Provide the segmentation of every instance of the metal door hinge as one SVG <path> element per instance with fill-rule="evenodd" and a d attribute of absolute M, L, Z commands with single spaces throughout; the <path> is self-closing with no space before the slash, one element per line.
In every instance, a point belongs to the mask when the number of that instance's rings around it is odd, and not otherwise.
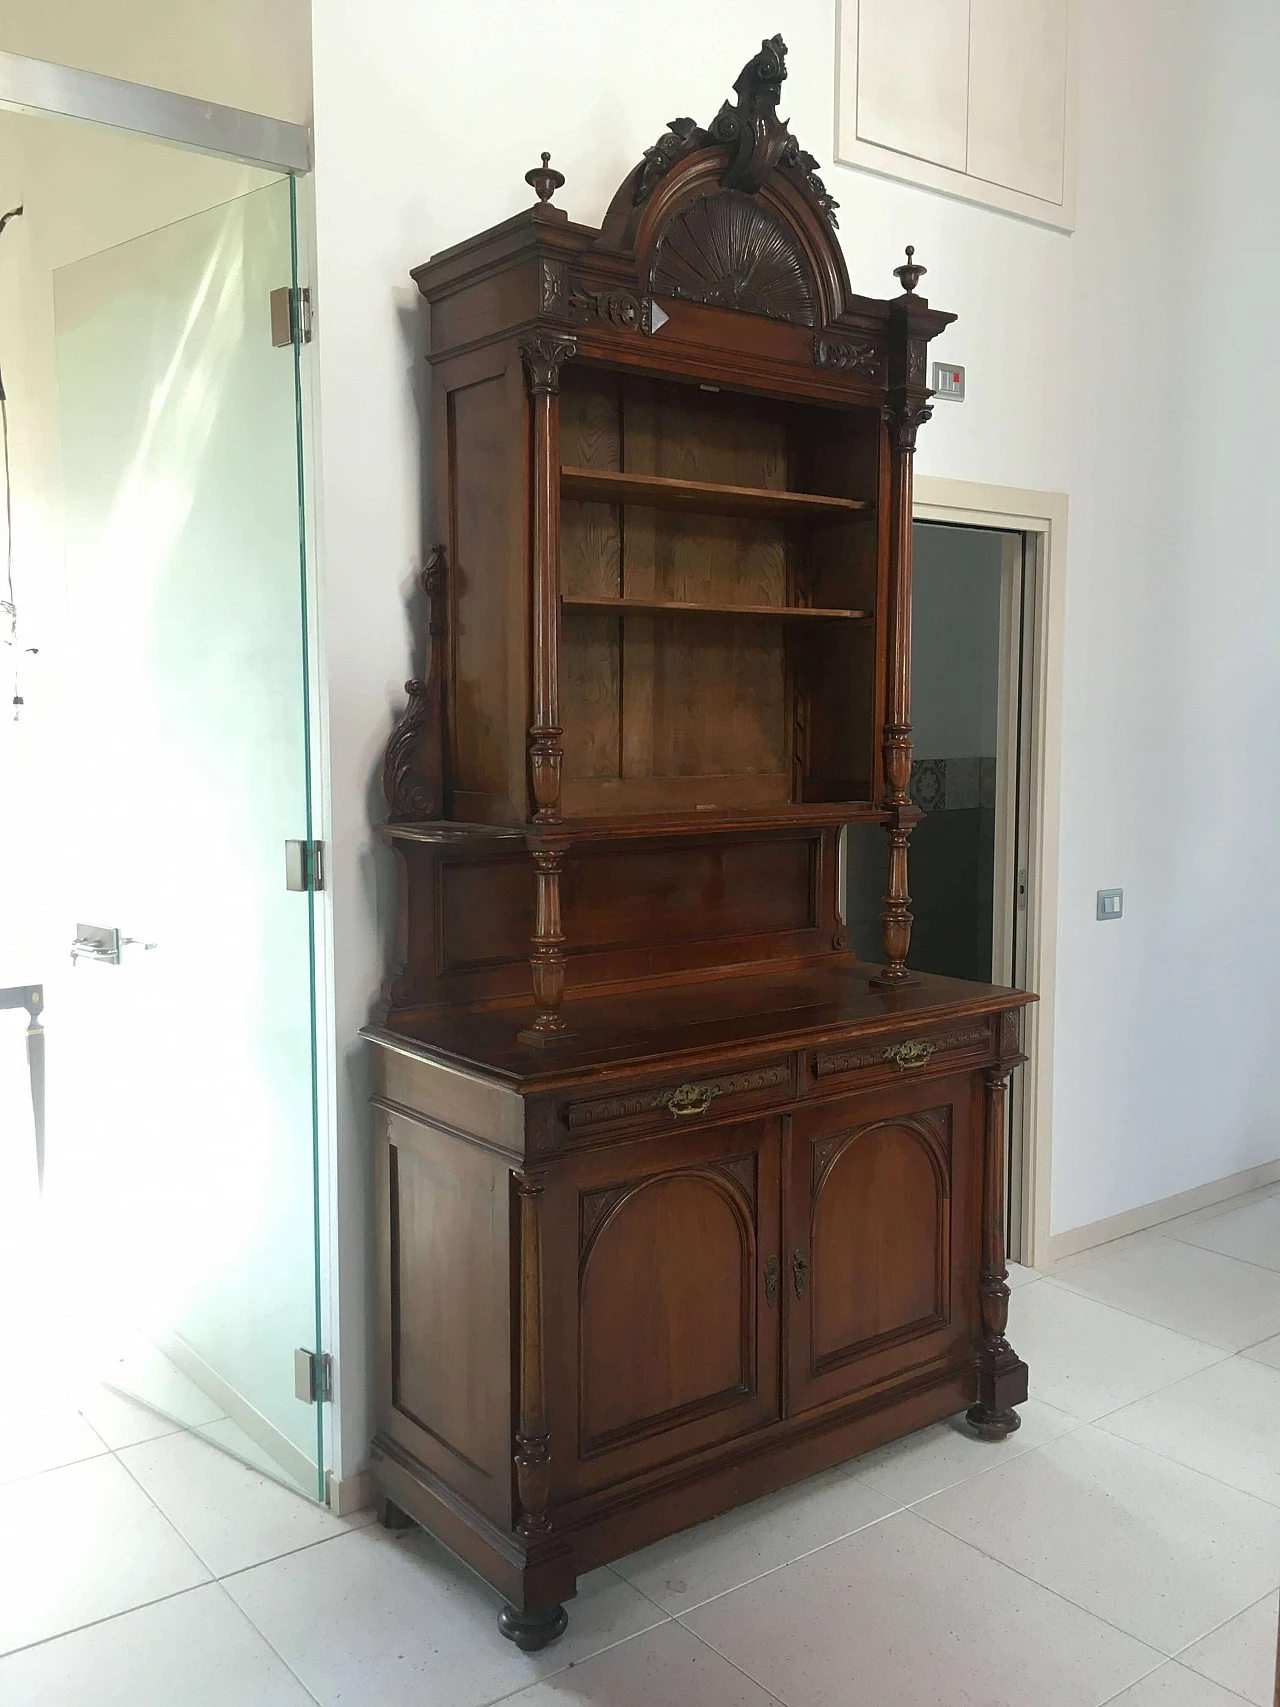
<path fill-rule="evenodd" d="M 310 343 L 312 335 L 311 297 L 309 287 L 282 286 L 272 291 L 269 296 L 272 344 L 276 347 L 287 347 L 293 344 L 296 331 L 299 343 Z"/>
<path fill-rule="evenodd" d="M 333 1397 L 332 1368 L 332 1355 L 324 1351 L 318 1354 L 305 1348 L 297 1348 L 294 1355 L 295 1396 L 304 1403 L 331 1402 Z"/>
<path fill-rule="evenodd" d="M 324 890 L 324 872 L 323 843 L 316 841 L 288 840 L 285 844 L 286 886 L 289 891 L 304 892 L 309 889 L 317 892 Z"/>

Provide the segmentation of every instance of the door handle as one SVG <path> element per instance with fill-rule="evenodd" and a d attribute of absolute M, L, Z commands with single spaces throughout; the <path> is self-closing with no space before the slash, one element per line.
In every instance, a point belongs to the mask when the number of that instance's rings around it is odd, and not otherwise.
<path fill-rule="evenodd" d="M 795 1294 L 798 1299 L 803 1298 L 806 1289 L 809 1266 L 809 1262 L 801 1250 L 797 1249 L 793 1254 L 792 1263 L 793 1279 Z"/>
<path fill-rule="evenodd" d="M 138 939 L 122 935 L 117 927 L 100 927 L 85 923 L 77 923 L 76 935 L 70 950 L 73 965 L 80 957 L 114 965 L 120 965 L 122 947 L 128 945 L 139 945 L 147 952 L 157 947 L 155 942 L 142 942 Z"/>

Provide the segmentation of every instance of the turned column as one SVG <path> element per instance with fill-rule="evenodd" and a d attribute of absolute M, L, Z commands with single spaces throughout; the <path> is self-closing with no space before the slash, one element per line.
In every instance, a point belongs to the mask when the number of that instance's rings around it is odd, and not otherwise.
<path fill-rule="evenodd" d="M 536 1044 L 544 1044 L 569 1035 L 560 1009 L 565 987 L 565 958 L 560 899 L 560 880 L 565 855 L 562 849 L 535 849 L 531 854 L 535 872 L 535 917 L 530 962 L 537 1013 L 532 1025 L 518 1033 L 520 1040 Z"/>
<path fill-rule="evenodd" d="M 891 453 L 891 505 L 889 519 L 889 588 L 886 703 L 883 730 L 884 807 L 888 842 L 888 871 L 881 918 L 884 965 L 871 982 L 877 988 L 903 987 L 919 981 L 906 967 L 913 917 L 910 911 L 907 852 L 913 816 L 909 792 L 911 765 L 910 678 L 913 497 L 913 462 L 917 429 L 933 412 L 926 400 L 903 393 L 884 407 Z"/>
<path fill-rule="evenodd" d="M 977 1403 L 967 1411 L 967 1420 L 983 1440 L 1001 1440 L 1020 1426 L 1020 1418 L 1013 1407 L 1027 1400 L 1029 1372 L 1005 1339 L 1010 1294 L 1005 1256 L 1005 1199 L 1007 1078 L 1016 1062 L 1007 1060 L 985 1071 L 985 1119 L 984 1123 L 981 1263 L 979 1290 L 981 1332 L 976 1357 L 978 1376 Z"/>
<path fill-rule="evenodd" d="M 559 823 L 563 763 L 562 728 L 559 719 L 560 602 L 559 551 L 560 480 L 557 401 L 561 367 L 577 350 L 573 339 L 539 336 L 520 345 L 531 398 L 533 428 L 532 505 L 532 641 L 531 722 L 528 733 L 529 775 L 532 823 L 549 825 Z M 537 1014 L 532 1026 L 518 1034 L 525 1041 L 544 1044 L 566 1034 L 561 1008 L 565 979 L 564 935 L 561 926 L 560 881 L 564 855 L 562 850 L 533 852 L 536 885 L 535 922 L 530 961 Z"/>
<path fill-rule="evenodd" d="M 528 734 L 530 783 L 534 823 L 559 822 L 563 753 L 558 698 L 560 608 L 559 565 L 559 534 L 560 482 L 557 403 L 561 366 L 577 349 L 572 339 L 539 336 L 520 345 L 531 398 L 533 431 L 532 642 L 532 720 Z"/>
<path fill-rule="evenodd" d="M 517 1426 L 514 1461 L 519 1512 L 515 1528 L 517 1537 L 534 1547 L 552 1535 L 549 1514 L 551 1452 L 547 1427 L 543 1341 L 541 1210 L 545 1176 L 540 1173 L 518 1173 L 513 1176 L 519 1209 Z M 565 1630 L 568 1616 L 562 1604 L 534 1611 L 505 1605 L 497 1619 L 501 1632 L 529 1652 L 545 1645 Z"/>

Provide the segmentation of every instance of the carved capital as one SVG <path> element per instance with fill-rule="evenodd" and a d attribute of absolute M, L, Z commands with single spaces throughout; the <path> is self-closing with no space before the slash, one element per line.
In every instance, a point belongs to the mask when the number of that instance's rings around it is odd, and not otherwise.
<path fill-rule="evenodd" d="M 536 337 L 521 343 L 520 348 L 527 374 L 529 390 L 532 395 L 546 394 L 555 395 L 559 393 L 560 371 L 564 361 L 577 353 L 574 339 L 549 337 Z"/>
<path fill-rule="evenodd" d="M 932 417 L 932 407 L 926 400 L 907 397 L 882 405 L 882 417 L 888 426 L 892 443 L 895 449 L 904 452 L 914 452 L 918 428 Z"/>

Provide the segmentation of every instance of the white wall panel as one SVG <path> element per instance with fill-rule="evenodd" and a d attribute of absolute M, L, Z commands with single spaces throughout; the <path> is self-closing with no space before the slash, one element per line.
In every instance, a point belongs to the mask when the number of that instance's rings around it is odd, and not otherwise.
<path fill-rule="evenodd" d="M 858 10 L 856 130 L 859 139 L 963 172 L 966 161 L 966 123 L 969 44 L 969 0 L 861 0 Z"/>
<path fill-rule="evenodd" d="M 1061 202 L 1063 191 L 1067 74 L 1068 18 L 1067 0 L 970 0 L 967 174 L 1052 202 Z"/>

